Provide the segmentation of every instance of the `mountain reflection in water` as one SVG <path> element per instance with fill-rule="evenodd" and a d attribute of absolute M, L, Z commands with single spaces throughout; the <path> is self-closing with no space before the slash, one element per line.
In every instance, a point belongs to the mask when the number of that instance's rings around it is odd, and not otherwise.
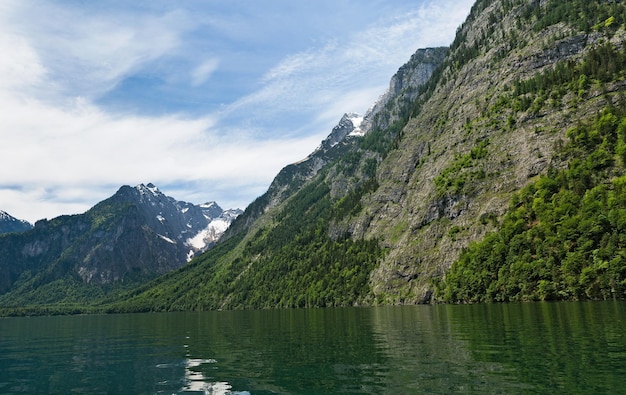
<path fill-rule="evenodd" d="M 458 306 L 402 306 L 392 307 L 257 311 L 6 318 L 0 319 L 0 393 L 115 394 L 311 395 L 326 394 L 467 394 L 622 393 L 626 380 L 626 302 L 580 302 Z"/>

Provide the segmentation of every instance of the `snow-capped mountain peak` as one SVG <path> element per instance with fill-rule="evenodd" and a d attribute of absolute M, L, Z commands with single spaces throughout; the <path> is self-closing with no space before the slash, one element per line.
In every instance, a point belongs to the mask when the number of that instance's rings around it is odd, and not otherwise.
<path fill-rule="evenodd" d="M 153 184 L 151 183 L 146 184 L 148 185 L 140 184 L 136 186 L 135 185 L 135 189 L 141 193 L 139 194 L 146 195 L 151 195 L 157 197 L 161 197 L 165 195 Z"/>
<path fill-rule="evenodd" d="M 140 184 L 132 188 L 127 186 L 121 187 L 118 196 L 122 199 L 136 204 L 146 221 L 148 226 L 162 239 L 181 247 L 187 260 L 213 246 L 236 217 L 242 210 L 223 210 L 216 202 L 211 201 L 197 205 L 182 201 L 178 201 L 164 194 L 152 183 Z"/>
<path fill-rule="evenodd" d="M 223 209 L 215 202 L 205 202 L 207 203 L 200 204 L 199 207 L 202 211 L 206 219 L 210 221 L 218 217 L 223 213 Z"/>
<path fill-rule="evenodd" d="M 28 230 L 33 227 L 29 222 L 22 220 L 16 218 L 4 211 L 0 210 L 0 234 L 4 233 L 15 232 L 20 232 Z"/>
<path fill-rule="evenodd" d="M 351 112 L 343 115 L 338 124 L 333 128 L 331 132 L 311 154 L 301 161 L 299 163 L 309 160 L 311 157 L 320 152 L 325 152 L 338 144 L 348 137 L 361 137 L 366 133 L 360 129 L 360 127 L 364 119 L 364 117 L 356 113 Z"/>

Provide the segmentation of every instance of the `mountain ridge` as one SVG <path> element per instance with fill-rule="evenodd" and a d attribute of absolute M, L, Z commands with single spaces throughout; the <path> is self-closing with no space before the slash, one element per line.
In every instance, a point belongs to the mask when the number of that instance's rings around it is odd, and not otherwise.
<path fill-rule="evenodd" d="M 137 311 L 241 308 L 246 307 L 306 307 L 336 305 L 348 303 L 373 303 L 371 296 L 362 293 L 361 289 L 367 287 L 369 271 L 362 271 L 358 268 L 366 262 L 371 271 L 375 266 L 375 261 L 385 254 L 374 240 L 352 240 L 350 235 L 359 233 L 366 224 L 347 224 L 343 223 L 359 205 L 358 200 L 377 186 L 374 172 L 378 162 L 386 155 L 385 151 L 396 144 L 401 125 L 409 115 L 416 93 L 427 83 L 429 75 L 418 72 L 423 78 L 411 78 L 411 68 L 404 67 L 392 77 L 389 88 L 362 118 L 354 113 L 344 114 L 335 128 L 313 153 L 303 160 L 287 166 L 280 171 L 264 195 L 256 199 L 232 225 L 214 250 L 197 258 L 179 272 L 155 280 L 152 285 L 131 293 L 111 311 Z M 411 67 L 422 69 L 421 62 L 428 63 L 426 70 L 434 71 L 447 52 L 447 48 L 418 49 L 411 59 Z M 277 299 L 264 299 L 257 289 L 266 288 L 283 288 L 289 295 Z M 313 261 L 320 259 L 328 264 L 327 259 L 340 256 L 348 268 L 321 266 Z M 333 287 L 342 287 L 336 282 L 348 279 L 352 284 L 348 289 L 329 292 L 323 288 L 327 280 L 334 283 Z M 171 290 L 179 288 L 178 281 L 198 285 L 187 289 L 184 294 L 170 295 Z M 273 253 L 284 254 L 286 261 L 277 267 L 272 258 Z M 349 135 L 357 128 L 351 120 L 356 118 L 363 135 Z M 308 254 L 298 250 L 313 245 L 318 246 Z M 245 276 L 251 272 L 257 272 L 263 279 Z M 280 247 L 286 240 L 290 240 L 297 245 Z M 285 273 L 286 266 L 308 266 L 309 269 L 293 267 Z M 246 294 L 255 300 L 251 305 L 246 300 Z M 316 274 L 324 277 L 323 281 L 313 280 Z M 318 228 L 320 223 L 326 223 L 326 229 Z M 336 213 L 341 219 L 330 219 Z M 303 261 L 298 265 L 292 265 L 297 260 Z M 278 246 L 279 251 L 268 251 Z M 307 239 L 311 244 L 301 245 Z M 332 178 L 326 186 L 326 178 Z"/>
<path fill-rule="evenodd" d="M 419 88 L 427 82 L 431 74 L 442 61 L 448 50 L 447 46 L 432 48 L 418 49 L 411 57 L 410 61 L 399 69 L 391 78 L 388 89 L 380 97 L 365 113 L 362 118 L 356 113 L 347 113 L 342 116 L 338 123 L 329 134 L 312 153 L 305 158 L 295 163 L 288 165 L 279 171 L 264 194 L 251 203 L 245 210 L 244 215 L 229 228 L 223 237 L 228 238 L 233 234 L 244 231 L 261 215 L 284 201 L 306 182 L 313 178 L 326 164 L 339 158 L 352 145 L 372 130 L 386 131 L 394 123 L 402 122 L 401 118 L 408 114 L 414 98 Z M 370 154 L 371 158 L 380 156 L 380 152 L 375 151 Z M 360 129 L 358 134 L 350 135 L 356 128 Z M 358 126 L 353 123 L 352 119 L 359 119 Z M 387 136 L 383 139 L 392 140 L 391 136 Z"/>
<path fill-rule="evenodd" d="M 215 202 L 199 205 L 178 201 L 164 194 L 154 184 L 131 186 L 124 185 L 115 194 L 99 203 L 85 213 L 38 221 L 31 230 L 21 233 L 13 233 L 0 236 L 0 265 L 3 273 L 0 277 L 0 303 L 13 305 L 36 303 L 81 302 L 90 303 L 94 297 L 101 297 L 112 289 L 123 288 L 138 284 L 182 266 L 194 256 L 212 247 L 231 221 L 240 213 L 236 210 L 223 211 Z"/>

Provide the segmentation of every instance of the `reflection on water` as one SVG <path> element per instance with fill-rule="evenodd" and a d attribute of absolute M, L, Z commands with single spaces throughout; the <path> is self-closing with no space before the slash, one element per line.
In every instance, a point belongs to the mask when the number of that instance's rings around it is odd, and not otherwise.
<path fill-rule="evenodd" d="M 608 393 L 623 393 L 626 385 L 626 302 L 604 302 L 542 303 L 459 306 L 445 306 L 451 322 L 451 328 L 458 338 L 464 340 L 472 360 L 483 364 L 504 366 L 509 370 L 511 379 L 533 390 L 527 393 Z"/>
<path fill-rule="evenodd" d="M 209 382 L 202 372 L 193 370 L 195 368 L 207 363 L 215 363 L 218 361 L 206 359 L 185 359 L 184 384 L 182 390 L 185 394 L 191 391 L 210 394 L 218 394 L 223 395 L 229 393 L 232 387 L 228 383 L 218 382 Z"/>
<path fill-rule="evenodd" d="M 157 369 L 172 369 L 176 370 L 181 365 L 184 370 L 183 377 L 181 381 L 183 385 L 177 392 L 165 391 L 158 392 L 158 394 L 174 394 L 178 395 L 185 394 L 210 395 L 250 395 L 249 391 L 232 391 L 232 386 L 228 382 L 220 381 L 215 381 L 214 378 L 205 376 L 203 371 L 208 369 L 205 365 L 210 366 L 218 362 L 214 359 L 190 358 L 190 354 L 187 350 L 187 358 L 180 363 L 168 364 L 156 364 Z M 164 381 L 159 384 L 165 386 L 169 386 L 170 382 Z M 189 346 L 185 343 L 184 348 L 188 349 Z"/>
<path fill-rule="evenodd" d="M 386 357 L 389 369 L 384 378 L 387 388 L 396 385 L 400 393 L 437 394 L 472 393 L 478 394 L 495 393 L 532 393 L 532 387 L 519 381 L 514 370 L 505 364 L 476 360 L 473 356 L 467 342 L 454 328 L 456 317 L 450 315 L 447 306 L 425 306 L 403 307 L 399 306 L 380 309 L 372 309 L 371 314 L 372 329 L 379 349 Z"/>
<path fill-rule="evenodd" d="M 213 359 L 205 359 L 189 358 L 185 360 L 184 367 L 184 386 L 176 394 L 195 394 L 218 395 L 250 395 L 249 391 L 231 391 L 232 387 L 228 382 L 212 381 L 210 377 L 206 377 L 202 372 L 194 369 L 200 367 L 205 364 L 214 364 L 218 362 Z"/>
<path fill-rule="evenodd" d="M 299 310 L 116 315 L 112 316 L 39 317 L 0 319 L 0 394 L 30 393 L 125 394 L 315 395 L 320 394 L 469 394 L 620 393 L 626 385 L 626 302 L 606 302 L 602 303 L 541 304 L 473 306 L 420 306 Z"/>

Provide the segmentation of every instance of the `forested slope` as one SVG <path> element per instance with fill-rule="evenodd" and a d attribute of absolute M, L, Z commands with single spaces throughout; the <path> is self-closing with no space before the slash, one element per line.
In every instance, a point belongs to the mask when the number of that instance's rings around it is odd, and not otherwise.
<path fill-rule="evenodd" d="M 474 260 L 475 266 L 470 268 L 463 264 L 455 264 L 471 244 L 507 227 L 509 207 L 519 200 L 518 192 L 543 179 L 583 162 L 596 163 L 606 152 L 611 158 L 598 167 L 608 174 L 605 179 L 609 186 L 613 177 L 621 175 L 623 170 L 616 128 L 612 132 L 615 140 L 598 155 L 591 145 L 581 149 L 571 137 L 574 130 L 593 126 L 606 110 L 619 120 L 624 102 L 624 4 L 619 1 L 478 1 L 464 25 L 459 30 L 449 56 L 430 83 L 429 92 L 416 102 L 414 116 L 403 130 L 402 148 L 391 152 L 379 168 L 380 188 L 366 199 L 372 220 L 366 236 L 377 235 L 390 250 L 373 273 L 372 284 L 378 299 L 388 303 L 409 303 L 437 300 L 449 301 L 598 298 L 607 296 L 624 297 L 623 291 L 573 292 L 550 292 L 530 296 L 492 297 L 479 296 L 487 287 L 476 286 L 474 296 L 453 292 L 453 284 L 472 284 L 483 272 L 486 261 L 481 257 Z M 489 261 L 492 269 L 481 279 L 496 280 L 500 265 L 507 264 L 500 258 Z M 503 269 L 500 282 L 514 282 L 524 274 L 507 274 Z M 591 260 L 576 268 L 578 279 Z M 483 244 L 485 251 L 492 247 L 492 235 Z M 542 262 L 530 253 L 534 265 L 541 266 Z M 527 281 L 536 284 L 544 278 L 530 277 Z M 563 185 L 565 191 L 573 186 Z"/>

